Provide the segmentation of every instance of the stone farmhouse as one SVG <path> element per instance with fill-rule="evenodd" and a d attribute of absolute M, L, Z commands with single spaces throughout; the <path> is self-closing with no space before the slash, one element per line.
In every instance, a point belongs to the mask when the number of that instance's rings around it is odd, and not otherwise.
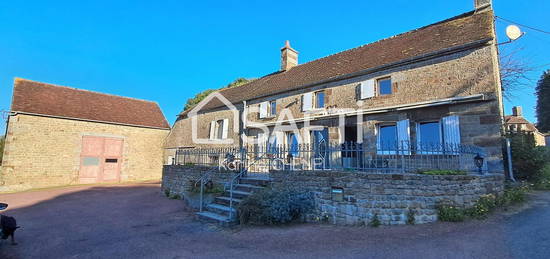
<path fill-rule="evenodd" d="M 522 106 L 516 106 L 512 108 L 512 115 L 505 116 L 505 127 L 508 132 L 512 133 L 525 132 L 533 134 L 534 139 L 536 146 L 546 146 L 546 142 L 545 135 L 538 130 L 535 125 L 523 117 Z"/>
<path fill-rule="evenodd" d="M 444 146 L 459 144 L 477 146 L 484 150 L 485 161 L 484 170 L 493 173 L 503 173 L 502 152 L 503 109 L 493 8 L 490 1 L 475 0 L 475 10 L 424 27 L 301 64 L 298 61 L 299 52 L 291 47 L 288 41 L 281 50 L 281 69 L 239 87 L 223 89 L 213 94 L 193 109 L 181 112 L 166 142 L 165 160 L 170 163 L 176 155 L 177 148 L 186 149 L 239 146 L 247 145 L 246 137 L 253 139 L 255 143 L 292 145 L 328 143 L 363 143 L 368 146 L 379 147 L 385 143 L 405 143 L 406 148 L 415 148 L 427 143 Z M 287 131 L 279 129 L 278 125 L 296 125 L 298 130 Z M 206 142 L 193 141 L 193 134 Z M 192 128 L 195 118 L 196 130 Z M 353 163 L 353 159 L 344 163 Z"/>
<path fill-rule="evenodd" d="M 153 102 L 54 85 L 17 78 L 14 83 L 12 103 L 7 123 L 5 147 L 0 176 L 0 191 L 17 191 L 33 188 L 77 184 L 121 182 L 160 179 L 162 171 L 163 144 L 170 129 L 169 125 L 157 104 Z"/>

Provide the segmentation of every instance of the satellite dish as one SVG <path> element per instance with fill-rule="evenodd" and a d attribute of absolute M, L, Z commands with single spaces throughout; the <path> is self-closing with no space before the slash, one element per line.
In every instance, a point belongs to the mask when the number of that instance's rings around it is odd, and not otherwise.
<path fill-rule="evenodd" d="M 513 41 L 519 38 L 524 34 L 518 26 L 514 25 L 508 25 L 506 29 L 506 34 L 510 41 Z"/>

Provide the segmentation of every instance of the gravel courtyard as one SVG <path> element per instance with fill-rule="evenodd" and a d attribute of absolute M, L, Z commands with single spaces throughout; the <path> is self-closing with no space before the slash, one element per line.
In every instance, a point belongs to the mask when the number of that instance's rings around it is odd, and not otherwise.
<path fill-rule="evenodd" d="M 533 196 L 533 200 L 520 211 L 501 213 L 483 221 L 471 221 L 464 223 L 442 223 L 414 226 L 399 226 L 374 228 L 362 227 L 347 227 L 311 224 L 302 224 L 280 227 L 239 227 L 231 229 L 223 229 L 197 221 L 192 212 L 187 210 L 182 201 L 167 199 L 161 194 L 157 182 L 127 185 L 78 186 L 0 195 L 0 201 L 9 203 L 10 207 L 3 214 L 15 216 L 22 227 L 16 234 L 18 245 L 13 247 L 6 241 L 0 242 L 0 258 L 282 258 L 508 258 L 547 258 L 550 253 L 550 193 L 538 193 Z"/>

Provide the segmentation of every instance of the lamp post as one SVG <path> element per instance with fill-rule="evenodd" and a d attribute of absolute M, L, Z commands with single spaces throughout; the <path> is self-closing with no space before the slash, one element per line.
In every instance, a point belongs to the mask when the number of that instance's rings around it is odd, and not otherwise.
<path fill-rule="evenodd" d="M 481 175 L 482 173 L 482 167 L 484 162 L 484 158 L 478 153 L 474 158 L 474 162 L 477 167 L 478 167 L 478 171 Z"/>

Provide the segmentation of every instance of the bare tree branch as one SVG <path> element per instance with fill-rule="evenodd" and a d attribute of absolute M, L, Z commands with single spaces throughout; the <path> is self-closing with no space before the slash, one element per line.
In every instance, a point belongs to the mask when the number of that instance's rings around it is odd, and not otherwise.
<path fill-rule="evenodd" d="M 519 57 L 519 52 L 524 48 L 517 48 L 510 51 L 506 54 L 500 55 L 500 70 L 503 95 L 507 100 L 511 100 L 515 97 L 515 93 L 523 89 L 531 87 L 532 88 L 534 84 L 534 81 L 528 77 L 528 73 L 535 69 L 526 63 L 525 59 Z"/>

